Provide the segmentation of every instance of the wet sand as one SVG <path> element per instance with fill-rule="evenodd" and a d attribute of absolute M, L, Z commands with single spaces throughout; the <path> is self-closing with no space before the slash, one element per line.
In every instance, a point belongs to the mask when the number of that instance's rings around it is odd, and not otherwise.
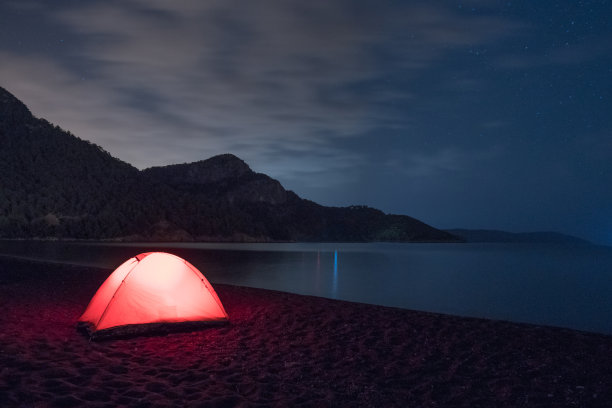
<path fill-rule="evenodd" d="M 219 284 L 214 286 L 232 321 L 226 326 L 160 336 L 93 342 L 75 329 L 76 321 L 110 270 L 27 261 L 0 257 L 0 407 L 269 407 L 612 407 L 612 336 L 563 329 L 434 314 Z"/>

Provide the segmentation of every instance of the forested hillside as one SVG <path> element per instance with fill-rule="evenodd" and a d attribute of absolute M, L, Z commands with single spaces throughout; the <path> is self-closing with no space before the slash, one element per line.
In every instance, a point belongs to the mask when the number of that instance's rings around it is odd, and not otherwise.
<path fill-rule="evenodd" d="M 193 163 L 151 168 L 141 171 L 115 158 L 98 146 L 75 136 L 44 120 L 33 117 L 25 105 L 4 89 L 0 88 L 0 238 L 40 238 L 187 241 L 455 241 L 454 235 L 433 228 L 411 217 L 399 215 L 387 215 L 378 210 L 361 206 L 341 208 L 325 207 L 301 198 L 267 175 L 253 172 L 246 163 L 230 153 Z"/>

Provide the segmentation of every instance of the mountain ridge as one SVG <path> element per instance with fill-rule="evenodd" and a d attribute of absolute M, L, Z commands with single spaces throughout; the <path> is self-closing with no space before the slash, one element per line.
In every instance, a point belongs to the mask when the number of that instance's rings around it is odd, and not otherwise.
<path fill-rule="evenodd" d="M 227 198 L 233 202 L 237 196 L 250 201 L 267 202 L 273 204 L 280 204 L 287 201 L 287 190 L 276 180 L 262 173 L 256 173 L 241 159 L 229 152 L 196 162 L 152 167 L 142 170 L 141 174 L 150 179 L 159 182 L 184 190 L 196 190 L 200 188 L 207 188 L 209 193 L 217 195 L 224 193 L 228 194 L 230 189 L 240 183 L 240 188 Z"/>
<path fill-rule="evenodd" d="M 300 197 L 269 176 L 252 171 L 246 163 L 232 154 L 226 154 L 195 162 L 148 168 L 141 171 L 114 157 L 97 145 L 81 139 L 43 119 L 35 118 L 26 106 L 9 92 L 0 87 L 0 170 L 3 176 L 0 180 L 0 238 L 93 239 L 137 241 L 206 241 L 270 242 L 275 241 L 341 241 L 458 242 L 459 238 L 408 216 L 385 214 L 379 210 L 362 206 L 340 207 L 326 207 Z"/>
<path fill-rule="evenodd" d="M 543 243 L 593 245 L 591 242 L 571 235 L 550 231 L 541 231 L 514 233 L 500 230 L 478 229 L 457 229 L 446 229 L 445 231 L 462 238 L 467 242 L 480 243 Z"/>

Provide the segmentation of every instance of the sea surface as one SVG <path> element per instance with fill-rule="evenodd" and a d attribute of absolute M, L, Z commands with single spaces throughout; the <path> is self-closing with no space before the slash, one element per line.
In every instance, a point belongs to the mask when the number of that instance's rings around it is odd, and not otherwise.
<path fill-rule="evenodd" d="M 23 241 L 0 241 L 0 254 L 67 263 L 114 268 L 127 259 L 142 252 L 163 251 L 179 255 L 193 264 L 212 282 L 246 286 L 417 310 L 555 326 L 612 334 L 612 247 L 538 244 L 469 244 L 319 243 L 251 244 L 171 243 L 158 244 L 140 243 L 78 243 Z"/>

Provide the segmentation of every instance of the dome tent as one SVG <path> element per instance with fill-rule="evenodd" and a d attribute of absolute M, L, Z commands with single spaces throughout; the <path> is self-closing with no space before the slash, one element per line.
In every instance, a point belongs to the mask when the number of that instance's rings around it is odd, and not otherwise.
<path fill-rule="evenodd" d="M 121 265 L 107 278 L 94 295 L 79 321 L 79 326 L 87 330 L 92 338 L 108 335 L 124 335 L 137 334 L 159 329 L 170 330 L 207 324 L 228 322 L 228 316 L 216 293 L 206 278 L 190 263 L 175 255 L 159 252 L 141 253 Z"/>

